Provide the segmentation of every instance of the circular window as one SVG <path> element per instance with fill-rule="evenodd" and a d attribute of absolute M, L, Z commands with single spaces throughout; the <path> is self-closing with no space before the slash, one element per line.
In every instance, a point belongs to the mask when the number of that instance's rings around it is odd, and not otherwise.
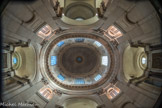
<path fill-rule="evenodd" d="M 139 58 L 139 62 L 141 62 L 139 64 L 140 66 L 143 70 L 146 69 L 147 65 L 147 57 L 146 53 L 143 52 L 143 54 L 142 52 Z"/>
<path fill-rule="evenodd" d="M 21 59 L 20 61 L 20 55 L 16 52 L 15 51 L 12 55 L 12 66 L 14 70 L 15 68 L 15 70 L 19 69 L 21 62 L 20 64 Z"/>
<path fill-rule="evenodd" d="M 142 64 L 146 64 L 147 60 L 145 57 L 142 57 L 142 62 L 141 60 Z"/>

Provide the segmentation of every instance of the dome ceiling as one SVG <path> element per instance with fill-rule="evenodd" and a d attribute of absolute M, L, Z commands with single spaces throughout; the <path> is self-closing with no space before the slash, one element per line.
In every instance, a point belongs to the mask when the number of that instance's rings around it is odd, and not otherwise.
<path fill-rule="evenodd" d="M 47 108 L 78 107 L 117 108 L 151 108 L 159 104 L 157 104 L 161 91 L 162 84 L 161 65 L 161 35 L 161 30 L 160 9 L 156 3 L 157 0 L 129 2 L 129 0 L 37 0 L 33 2 L 15 2 L 11 1 L 7 4 L 2 13 L 2 33 L 4 37 L 3 40 L 3 77 L 4 86 L 2 94 L 2 98 L 5 103 L 17 103 L 21 102 L 25 104 L 40 108 L 44 107 Z"/>
<path fill-rule="evenodd" d="M 106 82 L 111 82 L 115 76 L 113 75 L 117 73 L 114 70 L 114 63 L 116 55 L 113 54 L 114 50 L 116 50 L 114 46 L 109 41 L 104 39 L 99 36 L 90 34 L 85 34 L 81 33 L 83 34 L 68 34 L 61 36 L 57 38 L 52 38 L 50 42 L 46 44 L 42 51 L 41 58 L 41 60 L 46 68 L 42 73 L 46 73 L 47 74 L 43 74 L 46 76 L 56 84 L 69 89 L 81 89 L 93 88 L 102 84 Z M 110 76 L 112 78 L 109 80 Z"/>
<path fill-rule="evenodd" d="M 60 0 L 51 0 L 52 4 L 52 5 L 54 8 L 55 12 L 56 12 L 58 17 L 61 17 L 61 19 L 64 23 L 72 25 L 87 25 L 95 23 L 98 21 L 99 21 L 99 17 L 103 17 L 103 14 L 107 5 L 109 1 L 104 1 L 100 0 L 94 1 L 96 0 L 82 0 L 84 1 L 76 0 L 66 0 L 63 2 Z M 102 8 L 103 5 L 104 8 Z M 102 3 L 102 6 L 101 5 Z"/>

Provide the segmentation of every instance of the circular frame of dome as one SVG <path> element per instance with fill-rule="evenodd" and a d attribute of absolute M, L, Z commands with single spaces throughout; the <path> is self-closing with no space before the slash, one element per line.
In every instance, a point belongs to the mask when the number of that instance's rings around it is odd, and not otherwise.
<path fill-rule="evenodd" d="M 82 37 L 78 38 L 70 38 L 62 40 L 61 42 L 64 42 L 64 47 L 57 46 L 61 44 L 60 43 L 59 41 L 50 51 L 50 53 L 48 59 L 48 64 L 50 64 L 51 60 L 51 56 L 55 55 L 54 56 L 58 58 L 56 58 L 58 63 L 55 63 L 54 67 L 50 65 L 48 65 L 50 70 L 53 74 L 54 77 L 59 81 L 68 85 L 79 85 L 87 84 L 87 85 L 96 83 L 98 81 L 107 73 L 110 66 L 107 64 L 110 64 L 110 57 L 106 49 L 102 44 L 95 40 L 87 38 L 83 38 Z M 81 55 L 84 59 L 82 63 L 77 63 L 76 59 L 74 59 Z M 105 64 L 101 65 L 101 58 L 104 56 L 107 60 L 104 59 L 104 62 L 102 59 L 102 62 Z M 83 41 L 84 39 L 84 42 L 80 42 Z"/>
<path fill-rule="evenodd" d="M 64 13 L 66 17 L 70 18 L 75 20 L 76 18 L 80 17 L 85 20 L 93 17 L 96 15 L 96 9 L 89 4 L 82 2 L 77 3 L 79 2 L 75 3 L 73 3 L 69 5 L 64 9 Z"/>
<path fill-rule="evenodd" d="M 98 21 L 99 20 L 98 15 L 95 14 L 97 13 L 96 9 L 89 4 L 87 3 L 81 2 L 77 3 L 79 2 L 75 3 L 73 3 L 69 5 L 64 9 L 61 20 L 65 23 L 67 24 L 74 25 L 87 25 L 92 24 Z"/>
<path fill-rule="evenodd" d="M 116 67 L 115 64 L 115 60 L 113 52 L 114 52 L 111 44 L 108 42 L 102 37 L 92 34 L 88 34 L 80 33 L 82 34 L 77 33 L 79 34 L 66 34 L 54 37 L 45 45 L 43 49 L 40 58 L 41 56 L 41 60 L 42 64 L 41 69 L 45 71 L 41 71 L 43 75 L 49 79 L 52 84 L 54 84 L 55 87 L 58 86 L 62 87 L 66 89 L 76 89 L 74 90 L 81 89 L 92 89 L 100 86 L 106 82 L 111 82 L 114 78 L 116 76 L 116 72 L 113 71 L 117 69 L 113 68 Z M 61 71 L 58 67 L 59 66 L 54 66 L 53 70 L 51 72 L 50 60 L 51 52 L 55 53 L 56 55 L 59 51 L 60 50 L 55 50 L 55 51 L 52 49 L 59 49 L 58 44 L 60 42 L 66 39 L 69 41 L 71 41 L 71 38 L 82 38 L 91 39 L 95 41 L 96 39 L 100 44 L 101 42 L 102 47 L 105 48 L 109 55 L 108 60 L 109 61 L 108 66 L 104 66 L 108 68 L 107 69 L 106 71 L 103 71 L 101 68 L 100 72 L 103 72 L 103 74 L 103 76 L 99 74 L 100 75 L 96 74 L 96 78 L 93 77 L 95 81 L 95 78 L 97 80 L 92 83 L 89 83 L 89 84 L 85 81 L 89 81 L 87 80 L 84 81 L 84 85 L 81 77 L 76 79 L 80 81 L 80 82 L 76 84 L 74 84 L 74 79 L 70 79 L 70 78 L 65 81 L 64 82 L 65 78 L 61 76 L 63 80 L 60 80 L 57 78 Z M 59 69 L 58 70 L 60 71 L 53 71 L 55 70 Z M 73 82 L 73 84 L 71 83 L 68 82 Z M 106 50 L 102 50 L 103 52 Z M 54 63 L 55 65 L 57 64 L 55 63 Z M 100 49 L 99 47 L 98 49 Z M 103 57 L 105 57 L 104 55 Z"/>

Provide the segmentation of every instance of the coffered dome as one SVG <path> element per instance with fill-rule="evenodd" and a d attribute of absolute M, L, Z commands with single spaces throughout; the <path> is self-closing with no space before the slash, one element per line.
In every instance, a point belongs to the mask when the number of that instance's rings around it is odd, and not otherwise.
<path fill-rule="evenodd" d="M 157 2 L 161 0 L 136 0 L 135 2 L 130 0 L 11 0 L 2 0 L 0 12 L 1 12 L 2 21 L 1 26 L 3 39 L 2 44 L 2 66 L 1 78 L 3 83 L 0 87 L 0 97 L 2 97 L 0 104 L 1 107 L 54 108 L 162 108 L 162 105 L 160 105 L 162 96 L 161 90 L 162 86 L 162 56 L 161 29 L 162 7 Z"/>
<path fill-rule="evenodd" d="M 43 63 L 46 68 L 45 69 L 42 73 L 46 73 L 45 76 L 58 85 L 68 89 L 81 89 L 93 88 L 97 85 L 98 87 L 107 82 L 111 82 L 114 77 L 114 74 L 116 74 L 116 71 L 114 71 L 115 64 L 114 63 L 116 55 L 112 55 L 115 49 L 110 41 L 103 38 L 103 37 L 91 34 L 86 34 L 80 33 L 82 34 L 68 34 L 53 38 L 47 45 L 43 48 L 41 57 Z"/>

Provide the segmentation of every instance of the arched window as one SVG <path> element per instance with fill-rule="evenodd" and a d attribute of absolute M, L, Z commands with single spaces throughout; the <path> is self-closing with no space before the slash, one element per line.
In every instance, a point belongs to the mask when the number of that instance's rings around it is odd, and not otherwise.
<path fill-rule="evenodd" d="M 94 80 L 97 81 L 101 79 L 103 77 L 99 74 L 96 76 L 95 76 Z"/>
<path fill-rule="evenodd" d="M 83 78 L 76 78 L 75 80 L 75 84 L 85 84 L 85 82 Z"/>
<path fill-rule="evenodd" d="M 42 38 L 44 38 L 50 36 L 52 32 L 52 28 L 48 25 L 44 25 L 42 28 L 41 27 L 37 33 L 37 35 L 41 37 Z"/>
<path fill-rule="evenodd" d="M 53 95 L 53 91 L 49 88 L 44 87 L 40 89 L 39 92 L 43 97 L 49 100 L 52 99 Z"/>
<path fill-rule="evenodd" d="M 100 42 L 96 41 L 93 43 L 98 47 L 102 46 L 102 44 Z"/>
<path fill-rule="evenodd" d="M 107 96 L 110 100 L 114 98 L 120 93 L 120 89 L 115 86 L 110 88 L 107 90 Z"/>
<path fill-rule="evenodd" d="M 122 36 L 123 34 L 116 26 L 112 25 L 108 28 L 108 30 L 107 31 L 109 35 L 116 38 Z"/>
<path fill-rule="evenodd" d="M 102 56 L 102 65 L 108 66 L 106 65 L 108 65 L 108 57 L 106 56 Z"/>
<path fill-rule="evenodd" d="M 57 56 L 51 56 L 51 66 L 53 66 L 57 64 Z"/>

